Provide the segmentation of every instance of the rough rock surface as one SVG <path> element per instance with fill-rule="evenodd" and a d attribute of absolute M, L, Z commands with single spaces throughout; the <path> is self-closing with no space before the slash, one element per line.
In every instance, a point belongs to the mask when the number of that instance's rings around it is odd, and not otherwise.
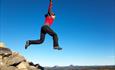
<path fill-rule="evenodd" d="M 1 46 L 0 51 L 0 55 L 5 56 L 11 55 L 12 54 L 11 50 L 7 48 L 2 48 Z"/>
<path fill-rule="evenodd" d="M 0 70 L 44 70 L 44 68 L 38 64 L 35 64 L 31 62 L 26 61 L 26 59 L 18 53 L 16 52 L 12 52 L 9 48 L 1 47 L 0 48 Z"/>

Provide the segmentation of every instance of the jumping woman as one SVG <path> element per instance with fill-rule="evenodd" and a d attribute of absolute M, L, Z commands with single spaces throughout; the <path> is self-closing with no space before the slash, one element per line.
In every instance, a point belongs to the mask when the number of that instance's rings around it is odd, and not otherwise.
<path fill-rule="evenodd" d="M 35 44 L 40 44 L 44 42 L 45 36 L 46 34 L 50 34 L 48 35 L 52 36 L 53 40 L 53 48 L 57 50 L 63 50 L 61 49 L 63 48 L 59 47 L 58 40 L 58 36 L 57 35 L 50 27 L 53 23 L 55 19 L 56 15 L 55 15 L 53 11 L 52 13 L 52 7 L 53 3 L 52 5 L 52 0 L 50 0 L 50 1 L 47 14 L 45 14 L 45 20 L 44 24 L 41 28 L 40 39 L 36 40 L 30 40 L 26 41 L 25 49 L 27 49 L 30 45 Z"/>

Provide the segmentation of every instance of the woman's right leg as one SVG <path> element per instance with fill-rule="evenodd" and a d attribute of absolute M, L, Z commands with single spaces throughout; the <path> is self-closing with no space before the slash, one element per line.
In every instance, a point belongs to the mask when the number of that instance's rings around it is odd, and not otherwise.
<path fill-rule="evenodd" d="M 30 46 L 32 44 L 39 44 L 43 43 L 43 42 L 45 38 L 45 34 L 43 33 L 40 34 L 40 39 L 36 40 L 29 40 L 29 41 Z"/>
<path fill-rule="evenodd" d="M 25 49 L 27 49 L 29 45 L 30 46 L 32 44 L 40 44 L 44 42 L 46 32 L 44 31 L 43 27 L 41 28 L 40 39 L 36 40 L 30 40 L 26 41 Z"/>

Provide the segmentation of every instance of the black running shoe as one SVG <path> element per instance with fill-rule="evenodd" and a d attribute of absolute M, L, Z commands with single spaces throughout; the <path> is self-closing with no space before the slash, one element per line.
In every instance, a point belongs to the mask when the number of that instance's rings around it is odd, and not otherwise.
<path fill-rule="evenodd" d="M 26 41 L 25 49 L 27 49 L 28 48 L 30 44 L 29 45 L 29 41 Z"/>
<path fill-rule="evenodd" d="M 62 48 L 58 46 L 55 46 L 54 49 L 57 50 L 62 50 Z"/>

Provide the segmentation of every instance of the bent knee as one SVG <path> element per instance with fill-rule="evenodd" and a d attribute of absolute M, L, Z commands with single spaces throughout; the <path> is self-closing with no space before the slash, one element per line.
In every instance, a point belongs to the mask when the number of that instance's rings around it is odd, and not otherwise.
<path fill-rule="evenodd" d="M 43 43 L 44 41 L 45 40 L 40 40 L 40 43 Z"/>

